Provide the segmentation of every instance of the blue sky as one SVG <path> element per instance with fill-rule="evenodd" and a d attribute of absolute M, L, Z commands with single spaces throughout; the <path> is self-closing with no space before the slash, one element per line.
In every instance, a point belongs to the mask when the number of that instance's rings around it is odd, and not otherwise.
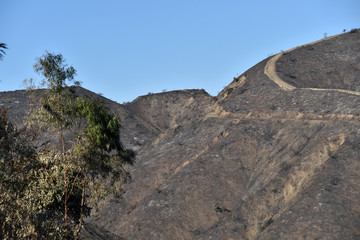
<path fill-rule="evenodd" d="M 231 82 L 234 77 L 242 73 L 271 54 L 323 38 L 325 32 L 329 36 L 340 33 L 345 29 L 349 30 L 360 27 L 360 0 L 262 0 L 237 1 L 233 0 L 116 0 L 63 0 L 59 1 L 39 0 L 0 0 L 0 42 L 6 43 L 9 48 L 0 64 L 0 91 L 23 89 L 22 83 L 24 79 L 42 79 L 32 70 L 35 59 L 42 56 L 46 51 L 62 54 L 70 65 L 78 71 L 77 80 L 82 81 L 85 88 L 121 103 L 134 100 L 137 96 L 169 90 L 190 89 L 204 89 L 214 96 Z"/>

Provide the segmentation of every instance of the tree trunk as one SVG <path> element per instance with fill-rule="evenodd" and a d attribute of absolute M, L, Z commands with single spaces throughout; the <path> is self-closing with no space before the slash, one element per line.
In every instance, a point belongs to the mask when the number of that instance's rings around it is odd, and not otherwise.
<path fill-rule="evenodd" d="M 85 196 L 86 180 L 87 180 L 88 168 L 87 168 L 84 174 L 83 184 L 82 189 L 82 197 L 81 202 L 80 217 L 79 226 L 77 234 L 77 239 L 80 239 L 80 233 L 82 228 L 83 222 L 83 209 Z"/>
<path fill-rule="evenodd" d="M 62 144 L 62 155 L 64 170 L 64 183 L 65 187 L 64 212 L 64 221 L 65 239 L 69 238 L 68 237 L 68 215 L 67 210 L 68 192 L 67 182 L 66 173 L 66 157 L 65 146 L 65 142 L 63 134 L 63 130 L 61 128 L 60 133 Z"/>

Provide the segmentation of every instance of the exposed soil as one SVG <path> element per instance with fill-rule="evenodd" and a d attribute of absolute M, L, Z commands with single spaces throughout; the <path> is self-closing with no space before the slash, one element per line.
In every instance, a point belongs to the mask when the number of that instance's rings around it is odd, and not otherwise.
<path fill-rule="evenodd" d="M 108 107 L 121 117 L 123 128 L 121 137 L 126 147 L 133 148 L 137 152 L 136 165 L 130 169 L 132 181 L 126 185 L 126 192 L 122 197 L 111 199 L 105 207 L 88 218 L 83 238 L 88 239 L 316 239 L 360 239 L 360 97 L 356 94 L 360 89 L 360 32 L 354 31 L 298 48 L 264 60 L 237 78 L 214 98 L 201 90 L 184 90 L 143 96 L 130 103 L 122 105 L 103 98 Z M 0 93 L 0 103 L 10 108 L 11 116 L 19 125 L 28 108 L 25 91 Z M 95 95 L 84 89 L 78 89 L 82 94 Z"/>

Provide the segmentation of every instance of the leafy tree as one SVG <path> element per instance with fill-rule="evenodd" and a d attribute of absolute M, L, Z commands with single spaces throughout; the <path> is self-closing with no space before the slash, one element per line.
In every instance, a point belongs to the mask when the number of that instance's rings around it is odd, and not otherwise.
<path fill-rule="evenodd" d="M 0 60 L 4 59 L 3 58 L 3 54 L 4 56 L 6 54 L 4 49 L 7 49 L 7 45 L 4 43 L 0 43 Z"/>
<path fill-rule="evenodd" d="M 79 237 L 83 222 L 83 217 L 88 209 L 86 201 L 90 201 L 92 196 L 96 198 L 100 188 L 107 193 L 120 194 L 119 180 L 124 180 L 128 176 L 123 167 L 123 163 L 132 163 L 134 158 L 133 152 L 124 149 L 120 142 L 120 119 L 114 115 L 98 100 L 93 100 L 86 96 L 82 97 L 77 95 L 76 90 L 80 83 L 75 81 L 76 69 L 67 66 L 61 54 L 56 55 L 48 52 L 41 58 L 37 59 L 33 69 L 45 77 L 38 86 L 47 88 L 40 97 L 40 107 L 35 109 L 32 115 L 40 127 L 53 128 L 57 131 L 62 145 L 54 154 L 60 153 L 62 159 L 57 163 L 61 166 L 58 171 L 62 174 L 63 195 L 54 202 L 54 206 L 63 205 L 64 223 L 64 230 L 65 238 L 72 237 Z M 101 183 L 98 177 L 102 178 L 111 177 L 112 179 L 110 186 Z M 65 134 L 71 134 L 76 138 L 66 138 Z M 33 89 L 34 84 L 30 83 Z M 73 83 L 75 86 L 68 85 Z"/>
<path fill-rule="evenodd" d="M 0 239 L 62 239 L 63 231 L 58 225 L 57 216 L 61 213 L 52 207 L 55 199 L 61 196 L 55 186 L 50 187 L 49 182 L 54 181 L 53 177 L 56 172 L 57 166 L 52 164 L 46 159 L 40 160 L 35 148 L 28 144 L 27 133 L 23 130 L 17 130 L 7 119 L 6 108 L 0 109 Z"/>
<path fill-rule="evenodd" d="M 77 85 L 80 83 L 74 82 L 74 76 L 76 75 L 76 70 L 72 67 L 67 67 L 61 54 L 55 55 L 47 52 L 42 58 L 38 58 L 34 67 L 34 71 L 44 76 L 44 78 L 40 83 L 40 87 L 46 87 L 47 91 L 41 96 L 40 101 L 41 105 L 40 108 L 35 110 L 34 114 L 39 117 L 42 126 L 47 125 L 53 127 L 57 130 L 61 140 L 61 147 L 62 167 L 64 186 L 64 195 L 63 199 L 64 205 L 64 228 L 66 237 L 67 237 L 68 225 L 68 202 L 70 198 L 71 189 L 75 188 L 75 180 L 73 180 L 73 184 L 69 186 L 69 179 L 68 174 L 72 175 L 68 170 L 68 164 L 67 151 L 65 143 L 64 132 L 66 129 L 70 129 L 75 121 L 74 110 L 75 105 L 74 104 L 73 99 L 75 99 L 74 91 L 68 86 L 68 82 L 73 82 Z"/>
<path fill-rule="evenodd" d="M 33 171 L 25 175 L 26 169 L 34 169 L 38 168 L 38 163 L 36 159 L 34 150 L 27 146 L 22 141 L 18 139 L 19 134 L 11 123 L 8 122 L 6 114 L 6 109 L 2 108 L 0 114 L 0 195 L 0 223 L 1 227 L 0 238 L 10 239 L 16 236 L 31 236 L 33 232 L 34 232 L 30 223 L 31 221 L 29 213 L 21 207 L 25 193 L 28 189 L 27 182 L 31 181 L 35 177 Z"/>

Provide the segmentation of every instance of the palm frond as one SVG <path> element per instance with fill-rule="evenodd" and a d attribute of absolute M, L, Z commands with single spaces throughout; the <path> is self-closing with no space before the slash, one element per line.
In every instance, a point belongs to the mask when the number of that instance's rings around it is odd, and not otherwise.
<path fill-rule="evenodd" d="M 7 45 L 4 43 L 0 43 L 0 60 L 2 60 L 4 55 L 6 54 L 4 49 L 7 49 Z"/>

